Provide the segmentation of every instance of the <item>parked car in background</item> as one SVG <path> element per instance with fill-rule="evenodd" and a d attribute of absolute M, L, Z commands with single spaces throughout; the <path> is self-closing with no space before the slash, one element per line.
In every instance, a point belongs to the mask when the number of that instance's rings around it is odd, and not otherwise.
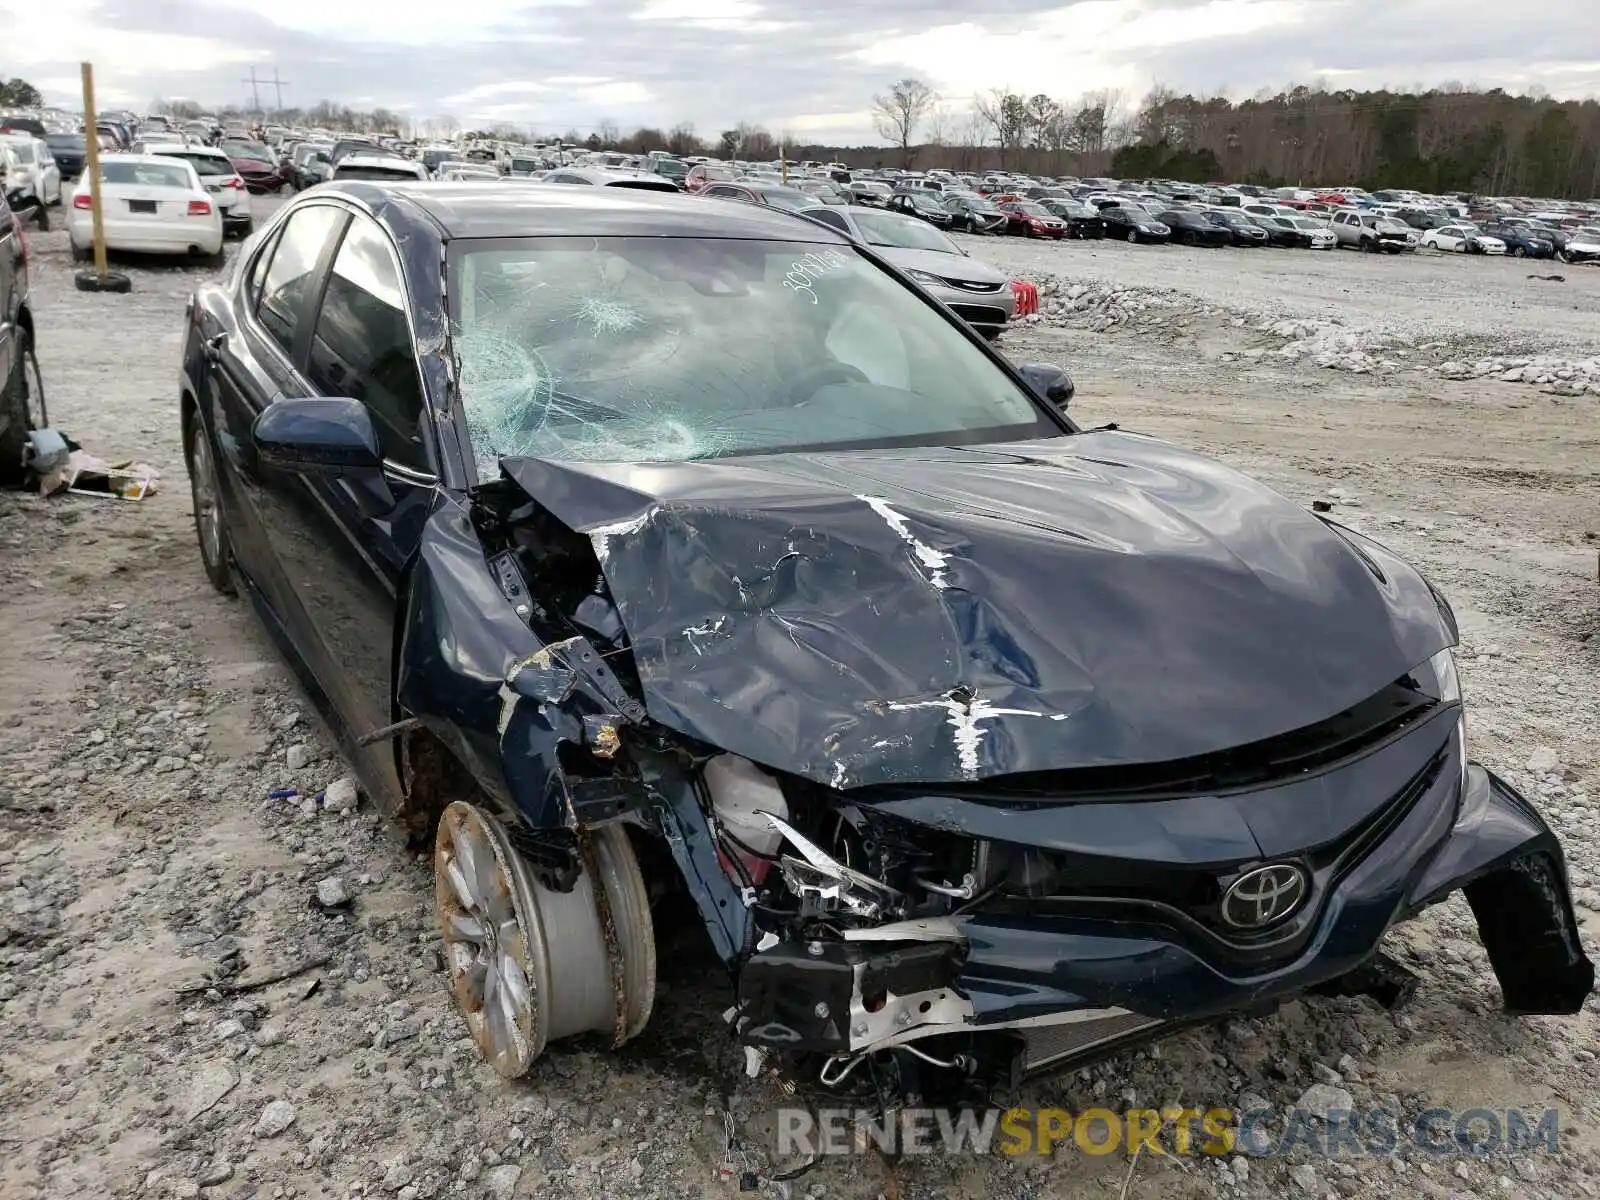
<path fill-rule="evenodd" d="M 701 189 L 700 195 L 707 198 L 739 201 L 792 212 L 812 207 L 818 203 L 815 197 L 787 185 L 746 181 L 714 182 Z"/>
<path fill-rule="evenodd" d="M 463 166 L 449 167 L 438 173 L 438 179 L 443 182 L 498 182 L 502 177 L 499 171 L 481 166 Z"/>
<path fill-rule="evenodd" d="M 1007 232 L 1016 235 L 1045 238 L 1056 240 L 1068 237 L 1069 229 L 1067 222 L 1036 202 L 1013 197 L 998 202 L 997 207 L 1008 216 Z"/>
<path fill-rule="evenodd" d="M 891 196 L 885 207 L 890 211 L 916 218 L 942 229 L 953 228 L 953 216 L 941 202 L 937 193 L 923 190 L 907 190 L 898 192 Z"/>
<path fill-rule="evenodd" d="M 1310 249 L 1312 242 L 1311 236 L 1300 230 L 1289 218 L 1270 216 L 1249 216 L 1251 220 L 1266 233 L 1269 246 L 1281 248 Z"/>
<path fill-rule="evenodd" d="M 221 149 L 201 145 L 178 143 L 141 142 L 142 153 L 188 162 L 220 211 L 225 233 L 245 237 L 253 230 L 250 194 L 242 178 L 235 169 L 229 156 Z"/>
<path fill-rule="evenodd" d="M 1208 220 L 1202 213 L 1187 209 L 1170 209 L 1158 213 L 1158 219 L 1171 230 L 1171 241 L 1178 244 L 1208 247 L 1222 247 L 1231 244 L 1232 238 L 1230 231 Z"/>
<path fill-rule="evenodd" d="M 1067 223 L 1069 237 L 1080 239 L 1100 239 L 1106 237 L 1106 222 L 1097 208 L 1072 198 L 1048 197 L 1038 202 L 1044 209 Z"/>
<path fill-rule="evenodd" d="M 1555 252 L 1554 242 L 1531 227 L 1508 222 L 1491 220 L 1480 223 L 1479 230 L 1483 233 L 1498 238 L 1505 244 L 1508 254 L 1514 257 L 1541 259 L 1553 257 Z"/>
<path fill-rule="evenodd" d="M 915 217 L 865 206 L 802 209 L 801 214 L 872 248 L 885 259 L 902 270 L 984 336 L 993 340 L 1016 312 L 1016 297 L 1009 278 L 1002 272 L 970 256 L 940 231 Z"/>
<path fill-rule="evenodd" d="M 1150 211 L 1139 204 L 1125 201 L 1109 201 L 1096 206 L 1106 225 L 1106 237 L 1119 238 L 1133 244 L 1164 244 L 1170 240 L 1171 230 Z"/>
<path fill-rule="evenodd" d="M 291 186 L 297 191 L 304 190 L 324 181 L 331 176 L 332 165 L 331 154 L 331 143 L 317 143 L 307 142 L 295 147 L 290 154 L 286 171 Z"/>
<path fill-rule="evenodd" d="M 885 207 L 894 190 L 886 183 L 877 180 L 853 178 L 848 184 L 844 185 L 853 202 L 860 205 Z"/>
<path fill-rule="evenodd" d="M 44 391 L 36 353 L 35 328 L 31 305 L 27 242 L 21 223 L 0 192 L 0 389 L 0 482 L 0 486 L 16 486 L 24 480 L 23 457 L 28 432 L 43 419 Z"/>
<path fill-rule="evenodd" d="M 1334 212 L 1329 220 L 1339 246 L 1373 253 L 1384 252 L 1398 254 L 1417 247 L 1420 243 L 1418 233 L 1403 222 L 1372 211 L 1343 210 Z"/>
<path fill-rule="evenodd" d="M 1568 263 L 1579 263 L 1592 260 L 1595 256 L 1592 250 L 1586 251 L 1582 246 L 1594 244 L 1583 240 L 1574 230 L 1559 227 L 1547 219 L 1532 221 L 1527 227 L 1535 237 L 1552 242 L 1554 257 Z M 1577 249 L 1573 245 L 1575 236 L 1578 243 Z"/>
<path fill-rule="evenodd" d="M 650 160 L 647 169 L 672 183 L 681 190 L 686 190 L 686 179 L 691 168 L 689 164 L 675 157 L 656 157 Z"/>
<path fill-rule="evenodd" d="M 1283 217 L 1298 229 L 1307 234 L 1310 240 L 1310 248 L 1321 251 L 1331 251 L 1337 248 L 1337 240 L 1327 220 L 1322 218 L 1309 216 Z"/>
<path fill-rule="evenodd" d="M 289 174 L 280 162 L 278 156 L 262 143 L 253 140 L 225 139 L 220 145 L 251 192 L 261 194 L 277 192 L 290 182 Z"/>
<path fill-rule="evenodd" d="M 28 133 L 0 134 L 0 144 L 9 161 L 8 173 L 14 187 L 20 175 L 29 181 L 33 193 L 43 205 L 53 206 L 61 204 L 63 199 L 62 174 L 44 140 Z"/>
<path fill-rule="evenodd" d="M 330 178 L 336 180 L 354 180 L 391 181 L 422 180 L 427 178 L 427 171 L 421 162 L 380 150 L 347 152 L 333 162 Z"/>
<path fill-rule="evenodd" d="M 200 180 L 192 164 L 182 160 L 151 155 L 113 154 L 100 158 L 102 226 L 106 248 L 113 251 L 199 256 L 220 260 L 223 242 L 223 226 L 220 208 Z M 93 227 L 89 172 L 77 183 L 68 217 L 69 240 L 75 259 L 86 262 L 93 252 Z"/>
<path fill-rule="evenodd" d="M 574 186 L 592 186 L 625 188 L 650 191 L 675 192 L 679 190 L 675 185 L 665 178 L 643 171 L 587 167 L 563 167 L 546 172 L 541 182 Z"/>
<path fill-rule="evenodd" d="M 1557 252 L 1563 261 L 1574 264 L 1586 263 L 1600 260 L 1600 231 L 1580 228 L 1565 231 L 1564 243 Z"/>
<path fill-rule="evenodd" d="M 987 199 L 976 195 L 946 194 L 943 201 L 946 210 L 951 215 L 951 228 L 975 234 L 992 234 L 1005 231 L 1009 221 L 1009 216 Z"/>
<path fill-rule="evenodd" d="M 87 153 L 85 139 L 81 133 L 48 133 L 43 139 L 59 169 L 63 180 L 74 179 L 82 173 L 85 165 Z"/>
<path fill-rule="evenodd" d="M 1436 250 L 1466 254 L 1503 255 L 1508 251 L 1504 241 L 1497 237 L 1483 233 L 1473 227 L 1462 225 L 1446 225 L 1427 230 L 1421 235 L 1420 244 Z"/>
<path fill-rule="evenodd" d="M 845 205 L 851 202 L 848 195 L 842 186 L 829 180 L 810 179 L 802 181 L 795 185 L 797 189 L 820 203 L 827 205 Z"/>
<path fill-rule="evenodd" d="M 686 173 L 683 183 L 683 190 L 693 193 L 701 192 L 708 184 L 715 182 L 729 182 L 738 179 L 738 173 L 728 164 L 713 162 L 703 162 L 692 165 Z"/>
<path fill-rule="evenodd" d="M 1217 207 L 1202 210 L 1206 219 L 1229 233 L 1233 246 L 1246 248 L 1263 247 L 1268 244 L 1268 234 L 1254 219 L 1239 209 Z"/>

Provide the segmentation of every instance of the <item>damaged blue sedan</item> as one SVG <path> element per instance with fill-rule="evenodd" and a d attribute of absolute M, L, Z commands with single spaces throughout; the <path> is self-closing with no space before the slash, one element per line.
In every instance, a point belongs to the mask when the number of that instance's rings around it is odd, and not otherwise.
<path fill-rule="evenodd" d="M 1378 544 L 1209 459 L 1131 431 L 1082 428 L 1067 414 L 1072 382 L 1046 365 L 1015 367 L 873 250 L 784 213 L 621 189 L 346 182 L 312 190 L 288 205 L 190 305 L 179 395 L 202 563 L 218 590 L 245 593 L 324 715 L 368 791 L 436 861 L 438 911 L 455 998 L 482 1054 L 502 1076 L 521 1075 L 552 1041 L 593 1032 L 620 1046 L 651 1019 L 662 897 L 687 895 L 730 979 L 729 1027 L 753 1068 L 842 1093 L 982 1097 L 1030 1072 L 1077 1063 L 1184 1026 L 1322 991 L 1400 1003 L 1415 981 L 1379 950 L 1385 931 L 1458 890 L 1472 907 L 1508 1012 L 1571 1015 L 1592 991 L 1558 841 L 1527 799 L 1468 757 L 1451 607 L 1417 571 Z"/>

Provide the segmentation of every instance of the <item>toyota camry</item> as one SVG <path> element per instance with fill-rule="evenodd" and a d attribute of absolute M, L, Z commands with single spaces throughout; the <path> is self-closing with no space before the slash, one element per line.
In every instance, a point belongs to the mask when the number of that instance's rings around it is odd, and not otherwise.
<path fill-rule="evenodd" d="M 303 193 L 247 244 L 230 275 L 192 298 L 179 390 L 202 566 L 217 589 L 246 595 L 310 691 L 370 794 L 433 856 L 444 955 L 465 1025 L 496 1071 L 518 1076 L 554 1041 L 589 1031 L 620 1045 L 646 1027 L 654 1004 L 657 924 L 681 919 L 703 928 L 730 981 L 725 1021 L 753 1065 L 841 1092 L 978 1094 L 1019 1074 L 1078 1062 L 1189 1024 L 1324 991 L 1402 1001 L 1412 982 L 1379 948 L 1387 929 L 1464 891 L 1510 1013 L 1572 1014 L 1591 990 L 1558 841 L 1526 798 L 1469 757 L 1452 608 L 1425 577 L 1383 546 L 1202 455 L 1130 430 L 1082 428 L 1067 412 L 1074 388 L 1057 368 L 1013 365 L 871 248 L 786 212 L 621 189 L 350 181 Z"/>

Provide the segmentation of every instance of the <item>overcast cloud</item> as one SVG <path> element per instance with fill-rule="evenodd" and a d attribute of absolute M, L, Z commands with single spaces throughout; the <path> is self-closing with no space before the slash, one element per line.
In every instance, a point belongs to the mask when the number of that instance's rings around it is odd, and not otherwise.
<path fill-rule="evenodd" d="M 704 137 L 744 120 L 816 141 L 872 141 L 871 95 L 905 74 L 924 78 L 962 112 L 975 92 L 999 85 L 1065 99 L 1102 87 L 1121 88 L 1131 100 L 1157 80 L 1177 89 L 1243 98 L 1261 89 L 1320 80 L 1332 87 L 1426 87 L 1449 81 L 1521 92 L 1538 85 L 1559 99 L 1600 95 L 1600 22 L 1589 0 L 1230 0 L 608 0 L 546 0 L 525 6 L 484 0 L 358 2 L 351 0 L 47 0 L 10 0 L 0 20 L 5 73 L 27 77 L 56 102 L 76 101 L 80 60 L 95 62 L 101 105 L 145 109 L 156 97 L 183 97 L 216 106 L 249 101 L 248 75 L 282 76 L 285 103 L 308 106 L 324 98 L 361 108 L 381 105 L 418 120 L 450 114 L 467 125 L 505 120 L 556 132 L 614 121 L 625 130 L 690 121 Z"/>

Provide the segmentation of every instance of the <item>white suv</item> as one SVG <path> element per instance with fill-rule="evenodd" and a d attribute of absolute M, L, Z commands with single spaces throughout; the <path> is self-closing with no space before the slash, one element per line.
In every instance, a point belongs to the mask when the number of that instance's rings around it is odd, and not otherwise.
<path fill-rule="evenodd" d="M 249 193 L 243 179 L 221 149 L 193 143 L 151 141 L 141 143 L 138 150 L 142 153 L 183 160 L 192 165 L 202 184 L 213 199 L 222 217 L 224 233 L 244 237 L 249 235 L 253 227 Z"/>
<path fill-rule="evenodd" d="M 63 199 L 61 173 L 46 143 L 32 134 L 24 133 L 0 134 L 0 151 L 6 155 L 8 169 L 13 174 L 13 187 L 18 180 L 26 180 L 32 193 L 42 205 L 60 205 Z"/>

